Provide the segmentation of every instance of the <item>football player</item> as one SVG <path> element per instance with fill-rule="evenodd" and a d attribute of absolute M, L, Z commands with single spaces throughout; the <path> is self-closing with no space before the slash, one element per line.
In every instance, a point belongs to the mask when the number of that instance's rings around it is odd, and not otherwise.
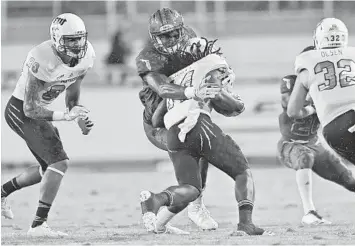
<path fill-rule="evenodd" d="M 12 220 L 13 214 L 6 200 L 10 194 L 19 189 L 40 183 L 40 193 L 38 207 L 32 224 L 27 233 L 30 236 L 60 237 L 68 234 L 52 230 L 47 223 L 47 217 L 60 186 L 63 177 L 68 167 L 68 157 L 65 151 L 57 128 L 53 125 L 51 121 L 77 121 L 84 135 L 88 134 L 93 126 L 93 122 L 88 117 L 89 110 L 79 104 L 80 85 L 88 70 L 93 67 L 95 56 L 94 49 L 87 39 L 88 34 L 83 21 L 80 17 L 70 13 L 60 15 L 53 20 L 50 27 L 50 39 L 38 45 L 30 50 L 24 63 L 22 72 L 15 89 L 5 109 L 5 119 L 10 128 L 25 141 L 29 149 L 41 166 L 30 166 L 26 171 L 2 185 L 1 190 L 2 215 Z M 52 111 L 47 108 L 60 94 L 66 90 L 66 103 L 67 111 Z"/>
<path fill-rule="evenodd" d="M 154 13 L 150 18 L 149 23 L 149 29 L 150 41 L 139 54 L 136 59 L 136 64 L 138 72 L 143 81 L 143 88 L 139 94 L 140 99 L 145 108 L 143 115 L 143 124 L 146 135 L 150 142 L 160 149 L 167 151 L 167 131 L 162 123 L 153 126 L 152 121 L 153 114 L 162 100 L 167 98 L 183 100 L 196 97 L 201 97 L 193 87 L 184 86 L 173 84 L 168 77 L 172 74 L 186 67 L 184 61 L 177 59 L 177 54 L 190 38 L 196 37 L 195 32 L 189 27 L 184 24 L 182 15 L 175 10 L 168 8 L 162 8 Z M 202 194 L 188 206 L 188 216 L 196 225 L 203 229 L 216 229 L 218 226 L 217 222 L 211 217 L 209 212 L 202 201 Z M 206 178 L 208 167 L 208 163 L 206 159 L 200 158 L 200 164 L 202 176 L 203 188 L 205 188 Z M 219 88 L 206 88 L 203 92 L 205 97 L 212 98 L 219 92 Z M 174 229 L 170 226 L 167 228 L 157 228 L 159 232 L 170 232 Z M 231 76 L 225 79 L 224 83 L 233 79 Z"/>
<path fill-rule="evenodd" d="M 279 116 L 279 127 L 282 136 L 278 143 L 278 151 L 281 162 L 288 167 L 296 170 L 296 180 L 303 206 L 304 214 L 301 223 L 305 225 L 327 225 L 331 223 L 320 216 L 316 210 L 313 202 L 312 191 L 312 170 L 320 176 L 343 186 L 349 190 L 355 192 L 355 179 L 350 170 L 345 165 L 341 163 L 340 159 L 327 149 L 318 138 L 317 134 L 319 127 L 319 121 L 316 114 L 312 114 L 302 119 L 294 119 L 289 117 L 286 112 L 289 99 L 295 84 L 296 79 L 296 75 L 288 75 L 283 78 L 280 87 L 282 98 L 282 105 L 283 111 Z M 313 107 L 312 102 L 306 101 L 304 107 Z M 303 52 L 315 49 L 311 46 L 306 48 Z"/>
<path fill-rule="evenodd" d="M 178 185 L 169 187 L 160 193 L 155 193 L 148 191 L 142 191 L 140 196 L 143 219 L 143 223 L 147 231 L 153 231 L 167 223 L 178 213 L 188 206 L 188 204 L 199 196 L 202 190 L 201 176 L 198 163 L 202 156 L 210 163 L 231 177 L 235 182 L 235 196 L 238 203 L 239 215 L 238 231 L 234 235 L 260 235 L 265 234 L 264 230 L 255 226 L 252 221 L 252 214 L 255 194 L 253 177 L 247 161 L 239 147 L 230 136 L 224 134 L 222 130 L 211 120 L 210 114 L 212 107 L 217 108 L 227 116 L 235 116 L 244 111 L 244 104 L 239 97 L 235 96 L 224 87 L 221 81 L 229 74 L 228 65 L 220 55 L 219 49 L 213 49 L 213 43 L 203 39 L 195 45 L 197 53 L 190 56 L 189 66 L 171 76 L 176 84 L 181 84 L 192 86 L 198 90 L 202 90 L 206 87 L 218 87 L 222 90 L 212 99 L 208 98 L 183 100 L 167 100 L 167 107 L 168 111 L 164 117 L 164 123 L 168 130 L 168 138 L 167 145 L 170 157 L 173 163 Z M 167 211 L 163 217 L 158 213 L 159 209 Z M 187 61 L 189 52 L 181 58 Z"/>
<path fill-rule="evenodd" d="M 348 30 L 345 24 L 341 20 L 334 18 L 324 18 L 317 26 L 314 35 L 314 44 L 316 49 L 303 53 L 296 57 L 295 64 L 295 68 L 297 79 L 288 104 L 287 113 L 290 117 L 297 118 L 303 118 L 312 113 L 312 108 L 305 109 L 303 106 L 308 92 L 312 99 L 323 130 L 324 137 L 329 146 L 333 149 L 341 156 L 355 165 L 355 62 L 355 47 L 348 47 Z"/>

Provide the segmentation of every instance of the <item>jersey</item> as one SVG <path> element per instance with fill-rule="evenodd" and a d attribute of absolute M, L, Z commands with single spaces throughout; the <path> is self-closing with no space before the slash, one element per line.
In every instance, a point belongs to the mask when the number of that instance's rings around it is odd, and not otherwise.
<path fill-rule="evenodd" d="M 325 126 L 338 116 L 352 109 L 355 109 L 355 47 L 346 47 L 344 48 L 313 50 L 303 53 L 297 56 L 295 62 L 295 68 L 296 74 L 299 74 L 302 70 L 307 69 L 309 73 L 309 79 L 304 85 L 309 91 L 310 96 L 313 100 L 319 119 L 323 127 Z"/>
<path fill-rule="evenodd" d="M 173 59 L 173 55 L 164 55 L 158 52 L 154 47 L 154 46 L 150 40 L 148 43 L 136 58 L 136 65 L 138 74 L 142 77 L 146 74 L 150 72 L 155 72 L 163 74 L 168 77 L 186 66 L 181 63 L 177 62 L 177 60 Z M 159 104 L 163 99 L 154 91 L 143 81 L 143 87 L 139 94 L 140 99 L 142 103 L 145 108 L 143 117 L 146 123 L 151 124 L 151 119 L 156 109 Z M 192 29 L 188 27 L 184 27 L 187 34 L 189 38 L 196 37 L 196 34 Z"/>
<path fill-rule="evenodd" d="M 319 120 L 316 114 L 309 115 L 309 116 L 301 119 L 297 119 L 291 118 L 287 115 L 287 108 L 283 106 L 283 112 L 279 116 L 279 128 L 283 138 L 286 140 L 298 140 L 307 141 L 316 136 L 320 125 Z M 280 86 L 280 90 L 281 94 L 286 93 L 291 94 L 294 87 L 295 80 L 290 79 L 290 80 L 286 79 L 281 82 Z"/>
<path fill-rule="evenodd" d="M 44 82 L 44 86 L 43 90 L 38 92 L 40 100 L 39 104 L 42 106 L 46 106 L 52 103 L 55 99 L 81 76 L 87 72 L 93 66 L 95 58 L 95 53 L 91 43 L 87 42 L 88 47 L 84 58 L 80 59 L 79 63 L 75 67 L 70 67 L 63 63 L 61 59 L 57 55 L 55 50 L 52 45 L 51 40 L 49 40 L 42 43 L 30 50 L 24 63 L 21 75 L 16 85 L 13 96 L 23 101 L 24 100 L 26 84 L 29 78 L 30 73 L 38 79 Z"/>

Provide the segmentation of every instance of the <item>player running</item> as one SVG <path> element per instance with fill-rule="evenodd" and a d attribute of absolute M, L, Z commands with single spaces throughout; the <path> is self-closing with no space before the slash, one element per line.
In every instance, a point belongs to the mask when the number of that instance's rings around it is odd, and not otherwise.
<path fill-rule="evenodd" d="M 247 161 L 237 144 L 216 125 L 211 120 L 210 114 L 212 107 L 228 116 L 236 116 L 244 110 L 244 104 L 239 98 L 228 91 L 222 84 L 221 80 L 229 74 L 229 67 L 225 60 L 220 56 L 219 49 L 214 49 L 213 42 L 201 41 L 191 44 L 192 51 L 187 47 L 187 52 L 182 52 L 178 54 L 189 66 L 171 76 L 175 84 L 193 86 L 199 93 L 208 87 L 220 88 L 220 93 L 213 99 L 202 97 L 202 100 L 168 100 L 167 105 L 168 111 L 164 117 L 164 121 L 168 131 L 168 140 L 167 144 L 170 157 L 173 163 L 178 185 L 169 187 L 160 193 L 153 193 L 149 191 L 142 191 L 140 196 L 144 227 L 149 231 L 154 231 L 163 224 L 168 223 L 172 218 L 200 195 L 202 188 L 198 162 L 202 156 L 210 163 L 230 176 L 235 182 L 235 195 L 238 202 L 239 214 L 238 230 L 234 235 L 261 235 L 266 232 L 252 223 L 252 214 L 255 194 L 253 178 Z M 167 206 L 168 213 L 162 218 L 157 211 L 163 206 Z"/>
<path fill-rule="evenodd" d="M 136 59 L 137 70 L 143 81 L 143 88 L 139 94 L 140 99 L 144 106 L 143 121 L 144 129 L 147 137 L 153 145 L 161 149 L 167 151 L 167 131 L 164 124 L 157 124 L 153 125 L 152 121 L 153 115 L 160 103 L 167 98 L 184 100 L 195 97 L 202 97 L 196 93 L 193 87 L 189 87 L 173 84 L 168 77 L 174 73 L 186 67 L 185 61 L 177 59 L 176 52 L 183 47 L 190 38 L 196 37 L 195 33 L 192 29 L 185 25 L 181 14 L 174 10 L 167 8 L 162 8 L 154 13 L 150 18 L 149 25 L 150 42 L 140 53 Z M 202 194 L 188 206 L 188 216 L 196 225 L 203 229 L 216 229 L 218 226 L 217 222 L 211 217 L 209 212 L 202 201 Z M 200 164 L 202 176 L 203 188 L 205 188 L 208 163 L 204 158 L 200 158 Z M 205 93 L 206 97 L 213 98 L 219 91 L 214 88 L 206 88 Z M 169 226 L 167 231 L 166 228 L 158 228 L 159 232 L 169 232 L 174 229 Z M 230 76 L 223 81 L 226 83 L 234 78 Z M 161 213 L 166 212 L 163 209 Z"/>
<path fill-rule="evenodd" d="M 47 217 L 60 186 L 63 177 L 68 167 L 68 157 L 63 147 L 58 130 L 50 121 L 71 121 L 76 120 L 84 135 L 88 134 L 94 125 L 88 116 L 88 110 L 84 107 L 79 105 L 80 85 L 88 70 L 93 67 L 95 56 L 94 49 L 87 39 L 88 34 L 82 19 L 72 13 L 66 13 L 60 15 L 53 20 L 50 27 L 50 39 L 36 46 L 29 52 L 23 67 L 22 73 L 18 81 L 15 89 L 5 109 L 5 119 L 10 128 L 23 139 L 41 166 L 32 166 L 23 173 L 2 185 L 1 192 L 2 215 L 6 218 L 13 219 L 13 214 L 6 200 L 11 193 L 22 188 L 41 183 L 39 202 L 35 217 L 27 235 L 53 237 L 66 236 L 66 233 L 52 230 L 47 224 Z M 52 111 L 46 108 L 64 91 L 66 91 L 66 106 L 68 111 L 64 112 L 58 111 Z"/>
<path fill-rule="evenodd" d="M 321 124 L 323 129 L 323 135 L 330 147 L 347 160 L 355 165 L 355 58 L 355 47 L 348 47 L 348 30 L 344 23 L 340 20 L 335 18 L 325 18 L 317 25 L 314 36 L 314 43 L 316 49 L 303 53 L 296 57 L 295 64 L 295 69 L 297 77 L 293 92 L 288 103 L 287 113 L 290 117 L 299 118 L 303 118 L 312 113 L 312 109 L 304 110 L 303 106 L 308 92 L 314 103 Z"/>
<path fill-rule="evenodd" d="M 355 179 L 352 175 L 352 173 L 345 165 L 341 163 L 340 159 L 327 149 L 319 140 L 317 134 L 319 127 L 319 121 L 316 114 L 312 114 L 302 119 L 293 119 L 286 114 L 288 101 L 295 84 L 296 79 L 296 75 L 288 75 L 283 78 L 280 86 L 282 97 L 282 103 L 283 111 L 279 116 L 279 126 L 282 136 L 278 143 L 278 151 L 281 162 L 288 167 L 296 170 L 296 180 L 303 206 L 304 214 L 301 223 L 305 225 L 328 225 L 332 223 L 326 220 L 319 215 L 314 206 L 312 194 L 312 170 L 323 178 L 339 184 L 351 191 L 355 192 Z M 306 101 L 304 107 L 312 107 L 312 102 Z M 314 50 L 313 46 L 307 48 L 303 51 Z"/>

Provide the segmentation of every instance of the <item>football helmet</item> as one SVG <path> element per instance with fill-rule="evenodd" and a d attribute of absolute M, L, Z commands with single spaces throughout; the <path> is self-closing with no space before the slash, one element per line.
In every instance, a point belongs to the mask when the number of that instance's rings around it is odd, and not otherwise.
<path fill-rule="evenodd" d="M 58 53 L 66 55 L 77 59 L 81 59 L 85 56 L 87 49 L 87 33 L 85 25 L 82 19 L 76 15 L 71 13 L 65 13 L 56 17 L 52 22 L 50 28 L 50 34 L 53 45 Z"/>
<path fill-rule="evenodd" d="M 348 30 L 346 26 L 341 20 L 334 18 L 325 18 L 320 22 L 318 23 L 316 28 L 314 32 L 314 44 L 317 50 L 318 49 L 329 48 L 346 47 L 348 43 Z"/>
<path fill-rule="evenodd" d="M 149 34 L 154 46 L 160 53 L 167 54 L 171 54 L 175 53 L 178 49 L 184 45 L 188 39 L 188 35 L 186 33 L 184 29 L 184 21 L 182 15 L 175 10 L 168 8 L 163 8 L 158 10 L 150 17 L 149 22 Z"/>

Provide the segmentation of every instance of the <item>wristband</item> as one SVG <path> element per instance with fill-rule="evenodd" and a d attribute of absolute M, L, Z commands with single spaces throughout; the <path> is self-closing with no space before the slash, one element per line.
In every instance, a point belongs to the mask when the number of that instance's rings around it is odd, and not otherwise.
<path fill-rule="evenodd" d="M 52 118 L 54 122 L 55 121 L 61 121 L 68 120 L 68 115 L 64 112 L 58 111 L 54 111 L 53 114 Z"/>
<path fill-rule="evenodd" d="M 194 87 L 187 87 L 184 91 L 184 95 L 189 99 L 193 98 L 195 95 L 195 91 Z"/>

